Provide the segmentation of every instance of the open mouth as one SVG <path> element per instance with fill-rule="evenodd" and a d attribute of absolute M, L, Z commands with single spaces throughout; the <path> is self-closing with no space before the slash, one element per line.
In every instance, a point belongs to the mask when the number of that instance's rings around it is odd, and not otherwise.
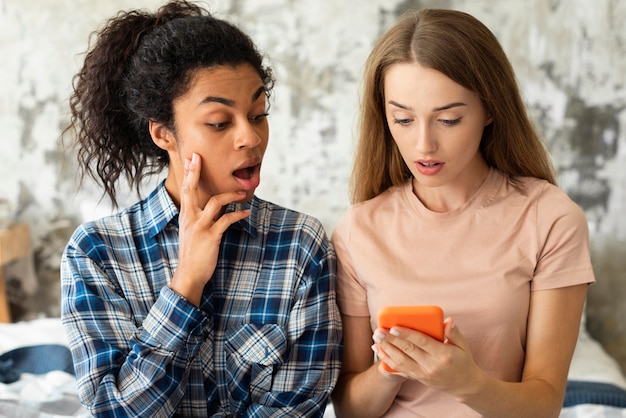
<path fill-rule="evenodd" d="M 237 170 L 233 173 L 234 176 L 240 179 L 244 180 L 248 180 L 252 178 L 254 174 L 256 165 L 251 167 L 248 167 Z"/>
<path fill-rule="evenodd" d="M 241 168 L 234 171 L 232 174 L 235 179 L 242 189 L 249 191 L 254 190 L 260 183 L 260 164 L 257 164 Z"/>

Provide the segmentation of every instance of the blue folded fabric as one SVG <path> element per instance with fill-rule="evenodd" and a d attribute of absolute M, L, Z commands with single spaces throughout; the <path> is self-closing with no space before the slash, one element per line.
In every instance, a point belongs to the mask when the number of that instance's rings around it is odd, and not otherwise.
<path fill-rule="evenodd" d="M 606 383 L 582 381 L 568 381 L 565 396 L 563 407 L 569 407 L 581 404 L 591 404 L 611 406 L 622 408 L 626 408 L 626 390 L 612 384 Z"/>
<path fill-rule="evenodd" d="M 45 344 L 40 345 L 20 347 L 4 353 L 0 357 L 0 382 L 5 383 L 11 383 L 19 379 L 21 373 L 44 374 L 56 370 L 60 370 L 74 375 L 74 370 L 70 350 L 65 346 L 57 344 Z"/>

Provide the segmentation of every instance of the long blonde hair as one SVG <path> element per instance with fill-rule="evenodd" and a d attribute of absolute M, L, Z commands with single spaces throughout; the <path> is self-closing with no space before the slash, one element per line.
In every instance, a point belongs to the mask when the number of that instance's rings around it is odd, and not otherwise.
<path fill-rule="evenodd" d="M 525 176 L 540 178 L 556 185 L 555 172 L 550 157 L 529 116 L 521 95 L 513 69 L 498 40 L 486 26 L 469 14 L 453 10 L 425 9 L 420 11 L 407 13 L 377 41 L 366 62 L 363 84 L 358 140 L 351 180 L 352 202 L 357 203 L 373 198 L 389 188 L 406 182 L 412 175 L 405 163 L 389 131 L 385 114 L 384 82 L 386 71 L 395 63 L 415 63 L 439 71 L 457 83 L 478 94 L 493 122 L 485 128 L 480 146 L 481 152 L 488 165 L 501 171 L 514 182 L 516 177 Z"/>

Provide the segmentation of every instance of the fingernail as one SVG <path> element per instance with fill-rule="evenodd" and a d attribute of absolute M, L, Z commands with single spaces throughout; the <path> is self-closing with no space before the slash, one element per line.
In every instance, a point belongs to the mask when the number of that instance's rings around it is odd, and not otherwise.
<path fill-rule="evenodd" d="M 193 153 L 192 156 L 192 163 L 194 163 L 194 164 L 198 162 L 198 155 L 195 153 Z"/>
<path fill-rule="evenodd" d="M 185 159 L 184 164 L 184 169 L 187 170 L 189 169 L 190 161 L 189 159 Z"/>
<path fill-rule="evenodd" d="M 390 334 L 394 336 L 400 336 L 400 332 L 396 329 L 395 328 L 391 328 L 390 330 Z"/>
<path fill-rule="evenodd" d="M 382 343 L 383 340 L 385 336 L 382 332 L 378 331 L 376 331 L 373 335 L 373 340 L 378 344 Z"/>
<path fill-rule="evenodd" d="M 372 351 L 376 354 L 378 355 L 379 351 L 377 346 L 375 344 L 371 346 Z"/>

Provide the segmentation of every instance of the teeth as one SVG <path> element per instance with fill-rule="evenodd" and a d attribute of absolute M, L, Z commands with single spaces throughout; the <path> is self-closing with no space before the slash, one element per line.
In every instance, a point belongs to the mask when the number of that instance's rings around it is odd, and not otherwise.
<path fill-rule="evenodd" d="M 420 164 L 426 167 L 431 167 L 437 165 L 437 163 L 422 163 Z"/>

